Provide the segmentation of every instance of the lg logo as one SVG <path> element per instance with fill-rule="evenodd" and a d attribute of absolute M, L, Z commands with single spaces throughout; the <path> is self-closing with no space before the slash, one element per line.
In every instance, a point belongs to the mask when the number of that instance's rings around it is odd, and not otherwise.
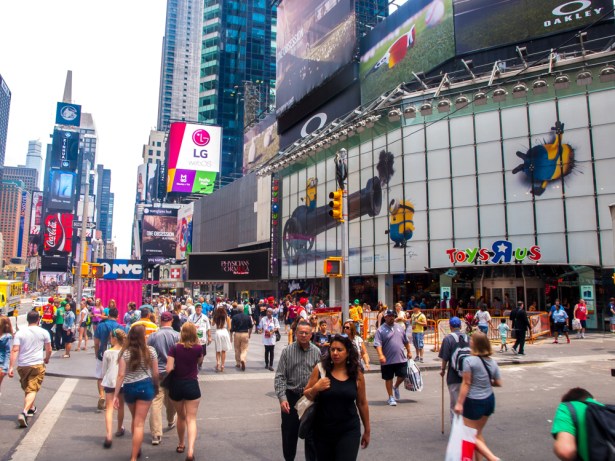
<path fill-rule="evenodd" d="M 199 130 L 194 131 L 192 135 L 192 139 L 195 144 L 199 146 L 205 146 L 210 143 L 210 139 L 211 139 L 209 134 L 206 130 L 202 129 L 197 129 Z"/>

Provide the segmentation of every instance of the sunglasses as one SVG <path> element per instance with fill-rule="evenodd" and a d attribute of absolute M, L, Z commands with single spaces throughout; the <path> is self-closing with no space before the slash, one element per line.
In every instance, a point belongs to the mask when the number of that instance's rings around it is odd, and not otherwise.
<path fill-rule="evenodd" d="M 350 329 L 350 326 L 347 325 L 342 328 L 344 329 Z"/>

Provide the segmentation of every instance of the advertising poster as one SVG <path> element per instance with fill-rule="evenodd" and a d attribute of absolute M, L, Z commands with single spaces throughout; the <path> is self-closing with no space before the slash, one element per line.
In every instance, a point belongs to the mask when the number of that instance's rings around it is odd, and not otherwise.
<path fill-rule="evenodd" d="M 247 281 L 268 280 L 269 250 L 257 250 L 259 251 L 212 253 L 194 253 L 188 256 L 188 280 L 193 281 Z"/>
<path fill-rule="evenodd" d="M 137 173 L 136 199 L 137 203 L 144 203 L 146 200 L 147 176 L 147 168 L 149 164 L 142 164 L 138 166 Z"/>
<path fill-rule="evenodd" d="M 72 211 L 73 207 L 75 180 L 76 176 L 75 173 L 56 169 L 52 169 L 50 172 L 50 186 L 49 209 Z"/>
<path fill-rule="evenodd" d="M 60 130 L 55 129 L 53 134 L 52 147 L 51 155 L 52 155 L 50 164 L 51 168 L 56 168 L 68 171 L 76 171 L 78 164 L 79 140 L 79 133 L 77 132 Z"/>
<path fill-rule="evenodd" d="M 452 0 L 419 0 L 405 3 L 383 22 L 379 24 L 361 40 L 360 76 L 361 86 L 361 99 L 363 104 L 370 102 L 387 90 L 391 90 L 401 83 L 413 80 L 412 73 L 426 73 L 455 56 Z"/>
<path fill-rule="evenodd" d="M 176 259 L 185 259 L 187 255 L 192 252 L 192 235 L 193 225 L 194 203 L 187 204 L 178 210 L 177 218 L 176 239 L 177 244 Z"/>
<path fill-rule="evenodd" d="M 70 253 L 72 248 L 73 224 L 73 215 L 68 213 L 54 213 L 46 216 L 45 221 L 45 232 L 43 242 L 45 253 Z"/>
<path fill-rule="evenodd" d="M 57 105 L 56 115 L 56 119 L 55 123 L 58 125 L 63 125 L 79 127 L 80 125 L 81 111 L 81 107 L 80 105 L 62 102 L 58 102 Z"/>
<path fill-rule="evenodd" d="M 277 14 L 276 92 L 276 112 L 278 116 L 298 102 L 315 88 L 319 86 L 343 66 L 351 61 L 355 52 L 355 17 L 353 0 L 286 0 L 278 5 Z"/>
<path fill-rule="evenodd" d="M 145 256 L 154 256 L 166 258 L 175 258 L 177 244 L 175 240 L 175 234 L 177 223 L 177 210 L 165 208 L 145 208 L 143 212 L 142 230 L 142 254 Z"/>
<path fill-rule="evenodd" d="M 24 241 L 24 237 L 27 237 L 26 233 L 25 222 L 27 207 L 28 191 L 23 191 L 22 193 L 20 207 L 19 227 L 18 236 L 17 257 L 22 257 L 22 250 Z"/>
<path fill-rule="evenodd" d="M 159 163 L 149 163 L 145 165 L 147 169 L 147 180 L 145 192 L 145 201 L 148 203 L 152 203 L 156 200 L 160 198 L 158 195 L 159 183 L 158 179 Z"/>
<path fill-rule="evenodd" d="M 32 201 L 30 223 L 30 235 L 40 235 L 40 230 L 41 222 L 43 206 L 43 191 L 33 191 L 32 194 Z"/>
<path fill-rule="evenodd" d="M 275 114 L 269 114 L 267 117 L 244 133 L 243 169 L 244 174 L 255 170 L 279 153 L 280 147 L 280 142 Z"/>
<path fill-rule="evenodd" d="M 172 192 L 188 194 L 212 194 L 215 183 L 216 177 L 220 170 L 220 163 L 222 128 L 217 126 L 210 126 L 190 124 L 183 122 L 176 122 L 171 124 L 168 140 L 169 154 L 167 185 L 167 192 Z"/>
<path fill-rule="evenodd" d="M 558 0 L 509 0 L 503 1 L 481 0 L 453 0 L 456 48 L 458 55 L 484 49 L 496 47 L 518 42 L 524 42 L 540 37 L 582 28 L 595 22 L 613 8 L 613 0 L 580 0 L 576 1 Z M 608 17 L 612 18 L 612 12 Z"/>

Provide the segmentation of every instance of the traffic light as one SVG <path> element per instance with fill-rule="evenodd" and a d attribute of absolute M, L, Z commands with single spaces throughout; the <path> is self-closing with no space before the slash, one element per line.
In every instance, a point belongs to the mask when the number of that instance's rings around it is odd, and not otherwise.
<path fill-rule="evenodd" d="M 614 274 L 613 272 L 612 277 L 614 283 L 615 285 L 615 272 Z"/>
<path fill-rule="evenodd" d="M 89 277 L 89 264 L 87 263 L 82 263 L 80 266 L 81 277 Z"/>
<path fill-rule="evenodd" d="M 89 265 L 90 269 L 89 276 L 92 278 L 102 278 L 103 276 L 103 266 L 102 264 L 94 263 L 90 263 Z"/>
<path fill-rule="evenodd" d="M 343 258 L 339 257 L 329 257 L 324 260 L 324 270 L 325 276 L 332 277 L 343 277 Z"/>
<path fill-rule="evenodd" d="M 331 200 L 329 203 L 330 210 L 329 211 L 329 215 L 339 222 L 343 222 L 343 190 L 339 189 L 329 193 L 329 197 Z"/>

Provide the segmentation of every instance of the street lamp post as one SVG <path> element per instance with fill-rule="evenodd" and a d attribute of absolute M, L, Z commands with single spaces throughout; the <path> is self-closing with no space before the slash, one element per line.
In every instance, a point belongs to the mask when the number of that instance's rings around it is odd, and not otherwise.
<path fill-rule="evenodd" d="M 81 272 L 82 264 L 86 262 L 87 258 L 85 248 L 86 240 L 87 224 L 89 209 L 89 187 L 90 173 L 89 169 L 86 173 L 85 185 L 84 202 L 83 207 L 81 228 L 80 243 L 79 260 L 76 269 L 76 276 L 77 288 L 76 299 L 79 304 L 81 302 L 83 290 L 83 280 Z"/>
<path fill-rule="evenodd" d="M 343 148 L 338 151 L 335 159 L 336 165 L 336 178 L 339 186 L 342 191 L 342 212 L 341 241 L 342 272 L 343 276 L 341 279 L 342 284 L 341 291 L 342 317 L 343 321 L 349 320 L 349 288 L 348 265 L 348 253 L 349 249 L 348 240 L 348 232 L 349 228 L 348 217 L 349 215 L 348 210 L 347 171 L 347 150 Z"/>

